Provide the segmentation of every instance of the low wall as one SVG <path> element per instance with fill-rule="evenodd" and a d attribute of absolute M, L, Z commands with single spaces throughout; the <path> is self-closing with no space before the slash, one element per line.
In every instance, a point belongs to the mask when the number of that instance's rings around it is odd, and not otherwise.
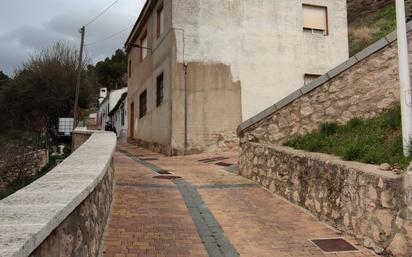
<path fill-rule="evenodd" d="M 114 179 L 114 172 L 112 156 L 116 145 L 116 136 L 112 133 L 97 133 L 89 135 L 89 139 L 59 165 L 46 175 L 14 194 L 0 201 L 0 257 L 19 257 L 92 256 L 97 256 L 102 239 L 111 204 Z"/>
<path fill-rule="evenodd" d="M 410 257 L 412 252 L 411 242 L 406 239 L 412 236 L 407 234 L 408 226 L 404 184 L 405 180 L 404 176 L 385 171 L 379 170 L 378 166 L 353 162 L 344 161 L 336 157 L 318 153 L 310 153 L 281 146 L 259 144 L 255 143 L 243 143 L 240 159 L 240 174 L 259 183 L 267 189 L 308 210 L 320 219 L 328 222 L 340 229 L 355 235 L 366 246 L 372 248 L 377 252 L 387 252 L 395 256 Z"/>

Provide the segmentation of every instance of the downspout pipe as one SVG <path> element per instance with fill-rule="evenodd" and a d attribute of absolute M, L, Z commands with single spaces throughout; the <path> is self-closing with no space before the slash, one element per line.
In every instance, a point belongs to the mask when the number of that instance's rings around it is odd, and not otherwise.
<path fill-rule="evenodd" d="M 399 66 L 400 97 L 401 103 L 402 127 L 403 148 L 404 156 L 406 157 L 410 156 L 411 152 L 412 126 L 412 95 L 410 79 L 410 73 L 408 51 L 408 43 L 406 26 L 405 9 L 405 5 L 404 0 L 396 0 L 397 31 L 398 54 Z"/>

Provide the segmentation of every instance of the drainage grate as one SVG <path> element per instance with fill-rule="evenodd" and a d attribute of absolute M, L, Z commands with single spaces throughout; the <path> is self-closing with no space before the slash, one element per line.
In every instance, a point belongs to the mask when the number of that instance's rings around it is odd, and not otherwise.
<path fill-rule="evenodd" d="M 169 171 L 165 170 L 160 170 L 156 172 L 159 174 L 171 174 Z"/>
<path fill-rule="evenodd" d="M 354 251 L 359 250 L 356 248 L 351 244 L 342 238 L 332 238 L 330 239 L 315 239 L 311 240 L 315 245 L 325 252 L 337 252 Z"/>
<path fill-rule="evenodd" d="M 229 167 L 227 166 L 232 166 L 233 164 L 228 163 L 224 162 L 220 162 L 216 163 L 216 165 L 220 166 Z"/>
<path fill-rule="evenodd" d="M 156 158 L 141 158 L 141 160 L 146 161 L 150 161 L 159 160 Z"/>
<path fill-rule="evenodd" d="M 152 178 L 159 179 L 167 179 L 172 180 L 181 179 L 181 177 L 177 176 L 155 176 Z"/>
<path fill-rule="evenodd" d="M 215 158 L 211 158 L 198 160 L 199 162 L 208 163 L 218 161 L 220 161 L 225 160 L 230 158 L 224 157 L 213 157 Z"/>

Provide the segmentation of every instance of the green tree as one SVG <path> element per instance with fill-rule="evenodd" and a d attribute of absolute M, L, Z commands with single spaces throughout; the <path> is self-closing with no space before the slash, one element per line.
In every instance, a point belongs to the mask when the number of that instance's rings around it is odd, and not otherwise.
<path fill-rule="evenodd" d="M 3 122 L 0 126 L 0 130 L 14 129 L 19 128 L 25 130 L 41 132 L 48 132 L 50 128 L 57 124 L 58 117 L 73 116 L 73 111 L 76 77 L 78 51 L 60 42 L 52 46 L 31 57 L 28 62 L 24 64 L 22 69 L 17 72 L 13 80 L 5 87 L 0 96 L 0 110 L 4 115 L 8 122 Z M 95 98 L 96 82 L 92 81 L 93 77 L 85 76 L 88 73 L 86 61 L 82 68 L 82 75 L 81 88 L 79 98 L 79 104 L 80 108 L 88 108 Z"/>
<path fill-rule="evenodd" d="M 114 55 L 111 56 L 111 58 L 107 58 L 103 61 L 98 62 L 95 67 L 94 71 L 101 86 L 102 87 L 106 87 L 110 90 L 121 88 L 126 86 L 126 82 L 125 77 L 126 79 L 127 65 L 127 57 L 123 50 L 119 49 L 116 50 Z"/>
<path fill-rule="evenodd" d="M 10 79 L 7 75 L 3 73 L 4 72 L 0 70 L 0 89 L 7 84 Z"/>

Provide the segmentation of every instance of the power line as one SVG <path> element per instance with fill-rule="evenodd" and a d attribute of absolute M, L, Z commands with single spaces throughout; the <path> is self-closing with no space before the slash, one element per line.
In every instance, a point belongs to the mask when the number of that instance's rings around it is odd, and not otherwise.
<path fill-rule="evenodd" d="M 115 37 L 124 32 L 130 29 L 133 26 L 130 26 L 117 32 L 109 36 L 94 42 L 86 44 L 86 46 L 89 46 L 97 44 L 108 40 Z"/>
<path fill-rule="evenodd" d="M 85 25 L 84 27 L 86 27 L 95 21 L 105 13 L 118 2 L 121 0 L 117 0 L 115 1 L 104 10 L 94 18 Z"/>

